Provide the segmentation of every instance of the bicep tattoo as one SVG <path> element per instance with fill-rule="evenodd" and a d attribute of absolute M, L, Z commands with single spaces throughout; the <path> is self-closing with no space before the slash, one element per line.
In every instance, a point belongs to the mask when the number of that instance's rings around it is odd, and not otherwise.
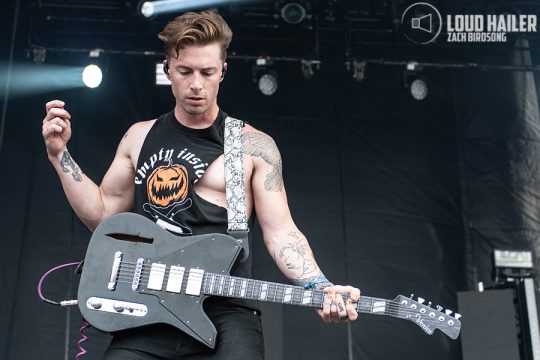
<path fill-rule="evenodd" d="M 262 158 L 265 162 L 273 167 L 271 171 L 267 174 L 265 183 L 264 183 L 266 191 L 274 191 L 278 192 L 283 189 L 282 166 L 282 160 L 278 149 L 275 143 L 268 135 L 261 133 L 246 132 L 244 135 L 244 151 L 246 155 L 249 155 Z"/>
<path fill-rule="evenodd" d="M 63 152 L 63 155 L 60 164 L 63 172 L 68 173 L 71 171 L 71 174 L 76 182 L 81 182 L 82 180 L 82 173 L 71 156 L 67 150 Z"/>

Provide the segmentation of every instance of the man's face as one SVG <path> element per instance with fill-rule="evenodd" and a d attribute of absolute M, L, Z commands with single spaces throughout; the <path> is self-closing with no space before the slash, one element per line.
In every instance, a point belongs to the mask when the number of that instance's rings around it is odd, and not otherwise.
<path fill-rule="evenodd" d="M 172 91 L 176 99 L 178 110 L 190 115 L 210 114 L 217 109 L 217 96 L 221 79 L 223 63 L 220 56 L 221 53 L 220 46 L 216 43 L 205 45 L 194 45 L 186 46 L 180 50 L 177 57 L 171 57 L 168 63 L 169 67 L 169 77 L 172 83 Z"/>

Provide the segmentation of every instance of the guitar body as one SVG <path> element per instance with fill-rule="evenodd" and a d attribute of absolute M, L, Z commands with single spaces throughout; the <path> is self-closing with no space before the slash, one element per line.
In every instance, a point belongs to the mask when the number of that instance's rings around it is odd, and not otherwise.
<path fill-rule="evenodd" d="M 176 237 L 143 216 L 131 213 L 123 213 L 108 218 L 97 228 L 90 239 L 78 292 L 78 304 L 83 317 L 93 326 L 102 331 L 111 332 L 157 323 L 169 324 L 183 331 L 211 348 L 215 346 L 217 333 L 215 327 L 204 312 L 202 306 L 206 296 L 202 293 L 187 294 L 185 287 L 180 291 L 166 291 L 165 288 L 157 290 L 142 284 L 148 280 L 150 267 L 156 264 L 176 265 L 185 269 L 186 274 L 192 269 L 202 269 L 206 272 L 228 275 L 241 251 L 235 240 L 224 234 L 214 234 L 184 237 Z M 139 260 L 141 285 L 137 283 L 136 269 Z M 169 276 L 171 269 L 162 270 L 165 278 Z M 152 272 L 153 276 L 159 275 L 159 268 Z M 114 262 L 120 256 L 122 261 Z"/>
<path fill-rule="evenodd" d="M 78 305 L 83 316 L 92 326 L 107 333 L 159 323 L 172 325 L 210 348 L 215 348 L 217 331 L 203 310 L 203 302 L 207 296 L 216 296 L 322 308 L 326 296 L 323 290 L 237 277 L 229 275 L 242 250 L 236 240 L 224 234 L 213 234 L 183 237 L 175 236 L 143 216 L 131 213 L 122 213 L 110 217 L 98 226 L 90 239 L 78 292 Z M 437 328 L 453 339 L 457 338 L 461 329 L 460 315 L 440 306 L 433 307 L 422 298 L 416 300 L 399 295 L 393 300 L 381 299 L 363 295 L 353 305 L 358 312 L 395 317 L 413 322 L 430 336 Z M 344 294 L 344 300 L 349 300 L 348 296 Z"/>

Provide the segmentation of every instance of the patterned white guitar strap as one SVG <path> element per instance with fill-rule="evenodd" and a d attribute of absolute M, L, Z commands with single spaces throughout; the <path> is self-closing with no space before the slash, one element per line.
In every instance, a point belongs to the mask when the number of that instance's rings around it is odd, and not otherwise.
<path fill-rule="evenodd" d="M 245 261 L 249 255 L 248 232 L 249 233 L 246 205 L 246 196 L 244 184 L 243 167 L 243 121 L 230 117 L 225 118 L 224 139 L 224 147 L 225 177 L 228 219 L 228 234 L 234 238 L 244 250 L 242 254 L 241 261 Z"/>

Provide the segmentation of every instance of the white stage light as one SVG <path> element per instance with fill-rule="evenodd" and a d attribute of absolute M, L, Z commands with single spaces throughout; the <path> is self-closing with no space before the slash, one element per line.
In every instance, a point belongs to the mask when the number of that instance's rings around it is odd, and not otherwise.
<path fill-rule="evenodd" d="M 140 8 L 140 11 L 143 16 L 147 18 L 161 14 L 175 12 L 179 13 L 191 9 L 201 9 L 219 5 L 226 3 L 231 3 L 239 0 L 158 0 L 154 1 L 147 1 L 143 2 Z"/>
<path fill-rule="evenodd" d="M 410 85 L 410 92 L 412 97 L 417 100 L 423 100 L 427 97 L 428 93 L 428 88 L 426 83 L 423 79 L 419 78 L 417 78 L 412 81 Z"/>
<path fill-rule="evenodd" d="M 87 87 L 91 88 L 95 88 L 99 86 L 102 80 L 102 73 L 101 69 L 97 66 L 93 64 L 92 64 L 85 67 L 82 73 L 82 78 L 83 82 Z"/>
<path fill-rule="evenodd" d="M 269 73 L 265 73 L 259 78 L 258 82 L 258 86 L 261 93 L 267 96 L 273 95 L 277 90 L 278 88 L 277 78 L 273 75 Z"/>

